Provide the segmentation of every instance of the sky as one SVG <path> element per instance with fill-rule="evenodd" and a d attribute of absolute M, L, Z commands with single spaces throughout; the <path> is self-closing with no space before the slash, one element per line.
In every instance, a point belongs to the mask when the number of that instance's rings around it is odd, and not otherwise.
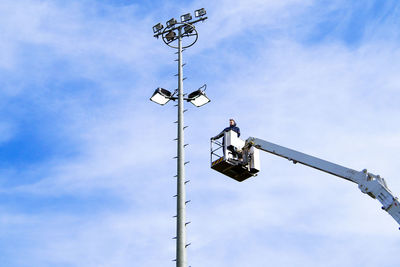
<path fill-rule="evenodd" d="M 298 267 L 397 266 L 400 246 L 398 225 L 380 206 L 379 202 L 360 192 L 355 184 L 266 153 L 261 153 L 261 171 L 257 176 L 240 183 L 210 169 L 210 138 L 227 126 L 229 118 L 235 118 L 244 139 L 253 136 L 357 170 L 365 169 L 384 178 L 394 195 L 400 195 L 400 177 L 397 170 L 400 147 L 400 4 L 395 0 L 335 1 L 291 0 L 140 1 L 126 0 L 1 0 L 0 5 L 0 199 L 0 266 L 175 266 L 175 227 L 176 159 L 176 108 L 173 102 L 161 107 L 148 100 L 158 86 L 174 91 L 177 85 L 176 51 L 153 37 L 152 26 L 200 8 L 206 8 L 208 20 L 195 26 L 200 35 L 197 43 L 184 52 L 185 92 L 190 93 L 206 83 L 210 103 L 199 108 L 186 103 L 185 124 L 186 161 L 187 194 L 187 216 L 188 262 L 190 266 L 228 267 L 267 266 Z"/>

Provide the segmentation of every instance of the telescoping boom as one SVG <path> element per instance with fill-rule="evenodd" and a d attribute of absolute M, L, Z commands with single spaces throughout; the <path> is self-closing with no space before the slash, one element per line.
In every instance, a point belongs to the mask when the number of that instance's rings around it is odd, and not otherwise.
<path fill-rule="evenodd" d="M 299 163 L 336 176 L 352 182 L 358 184 L 359 189 L 364 193 L 379 201 L 382 205 L 382 209 L 386 211 L 400 224 L 400 203 L 397 197 L 395 197 L 389 189 L 384 179 L 378 175 L 371 174 L 365 169 L 361 171 L 357 171 L 316 157 L 281 146 L 254 137 L 250 137 L 245 141 L 239 138 L 235 132 L 229 131 L 224 134 L 223 140 L 211 140 L 211 168 L 224 174 L 240 182 L 257 174 L 260 170 L 259 155 L 260 150 L 285 158 L 294 163 Z"/>

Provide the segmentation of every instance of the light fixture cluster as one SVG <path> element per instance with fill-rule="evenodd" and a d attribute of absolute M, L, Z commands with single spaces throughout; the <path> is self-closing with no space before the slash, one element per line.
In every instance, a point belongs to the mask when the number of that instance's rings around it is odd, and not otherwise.
<path fill-rule="evenodd" d="M 203 85 L 203 86 L 188 95 L 188 97 L 183 99 L 191 103 L 196 107 L 200 107 L 210 102 L 210 100 L 205 93 L 205 91 L 206 85 Z M 156 103 L 161 105 L 165 105 L 167 103 L 171 100 L 177 100 L 176 96 L 166 89 L 162 88 L 157 88 L 150 99 L 152 101 Z"/>
<path fill-rule="evenodd" d="M 190 22 L 193 18 L 191 14 L 192 13 L 188 13 L 183 15 L 179 18 L 181 19 L 181 23 L 186 23 Z M 200 18 L 206 15 L 207 14 L 205 9 L 204 8 L 200 8 L 202 9 L 195 10 L 194 14 L 196 18 Z M 156 34 L 160 33 L 161 31 L 164 27 L 161 23 L 159 23 L 154 26 L 153 27 L 153 33 Z M 176 19 L 174 17 L 166 22 L 166 27 L 168 28 L 172 28 L 174 25 L 178 23 Z"/>
<path fill-rule="evenodd" d="M 185 46 L 184 49 L 192 45 L 196 42 L 197 38 L 197 32 L 194 26 L 195 23 L 206 20 L 208 18 L 204 16 L 207 14 L 205 8 L 200 8 L 202 9 L 195 10 L 194 15 L 196 19 L 193 19 L 192 14 L 188 13 L 180 16 L 180 23 L 174 18 L 172 18 L 166 22 L 166 28 L 160 22 L 153 27 L 154 37 L 159 38 L 157 37 L 161 36 L 166 44 L 174 48 L 178 48 L 169 44 L 177 39 L 181 40 L 183 36 L 184 37 L 196 36 L 195 40 L 190 44 Z M 178 100 L 178 97 L 176 95 L 177 92 L 172 93 L 166 89 L 162 88 L 157 88 L 150 99 L 152 101 L 163 106 L 171 100 Z M 206 85 L 203 86 L 191 93 L 185 98 L 182 99 L 190 102 L 194 105 L 198 107 L 202 106 L 211 101 L 205 94 Z"/>

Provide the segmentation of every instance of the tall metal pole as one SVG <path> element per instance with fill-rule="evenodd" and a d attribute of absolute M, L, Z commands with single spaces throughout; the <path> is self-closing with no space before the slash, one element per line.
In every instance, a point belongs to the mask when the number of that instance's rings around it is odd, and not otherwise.
<path fill-rule="evenodd" d="M 178 49 L 178 95 L 176 96 L 176 91 L 172 94 L 168 90 L 161 88 L 157 89 L 150 100 L 159 104 L 163 105 L 170 100 L 178 100 L 178 106 L 177 153 L 177 203 L 176 254 L 176 267 L 187 267 L 186 242 L 186 196 L 185 187 L 186 183 L 185 178 L 184 127 L 184 100 L 189 101 L 196 106 L 201 106 L 208 102 L 201 103 L 195 103 L 196 94 L 201 91 L 201 95 L 207 99 L 203 91 L 200 90 L 202 87 L 190 94 L 197 93 L 190 98 L 185 97 L 183 86 L 182 55 L 183 49 L 192 46 L 197 40 L 198 34 L 193 24 L 206 20 L 206 12 L 203 8 L 195 11 L 196 20 L 192 21 L 192 17 L 189 13 L 182 16 L 180 24 L 173 18 L 167 22 L 167 27 L 163 29 L 163 25 L 159 23 L 153 27 L 154 37 L 158 38 L 161 36 L 164 43 L 172 48 Z M 182 38 L 189 37 L 191 41 L 186 43 L 184 47 L 182 44 Z M 178 46 L 175 45 L 174 41 L 178 41 Z"/>
<path fill-rule="evenodd" d="M 178 132 L 178 139 L 177 150 L 178 154 L 177 169 L 177 235 L 176 254 L 177 267 L 186 267 L 187 263 L 186 250 L 186 196 L 185 188 L 184 149 L 184 101 L 183 85 L 182 64 L 182 30 L 181 26 L 178 30 Z"/>

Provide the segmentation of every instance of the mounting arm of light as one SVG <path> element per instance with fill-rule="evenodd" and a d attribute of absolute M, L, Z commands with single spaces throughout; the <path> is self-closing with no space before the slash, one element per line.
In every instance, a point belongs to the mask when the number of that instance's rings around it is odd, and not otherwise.
<path fill-rule="evenodd" d="M 206 84 L 205 84 L 197 90 L 189 94 L 187 99 L 184 100 L 186 100 L 189 102 L 190 102 L 197 107 L 203 106 L 204 105 L 211 101 L 210 100 L 206 95 L 204 91 L 206 90 Z M 204 88 L 203 90 L 201 89 Z"/>

